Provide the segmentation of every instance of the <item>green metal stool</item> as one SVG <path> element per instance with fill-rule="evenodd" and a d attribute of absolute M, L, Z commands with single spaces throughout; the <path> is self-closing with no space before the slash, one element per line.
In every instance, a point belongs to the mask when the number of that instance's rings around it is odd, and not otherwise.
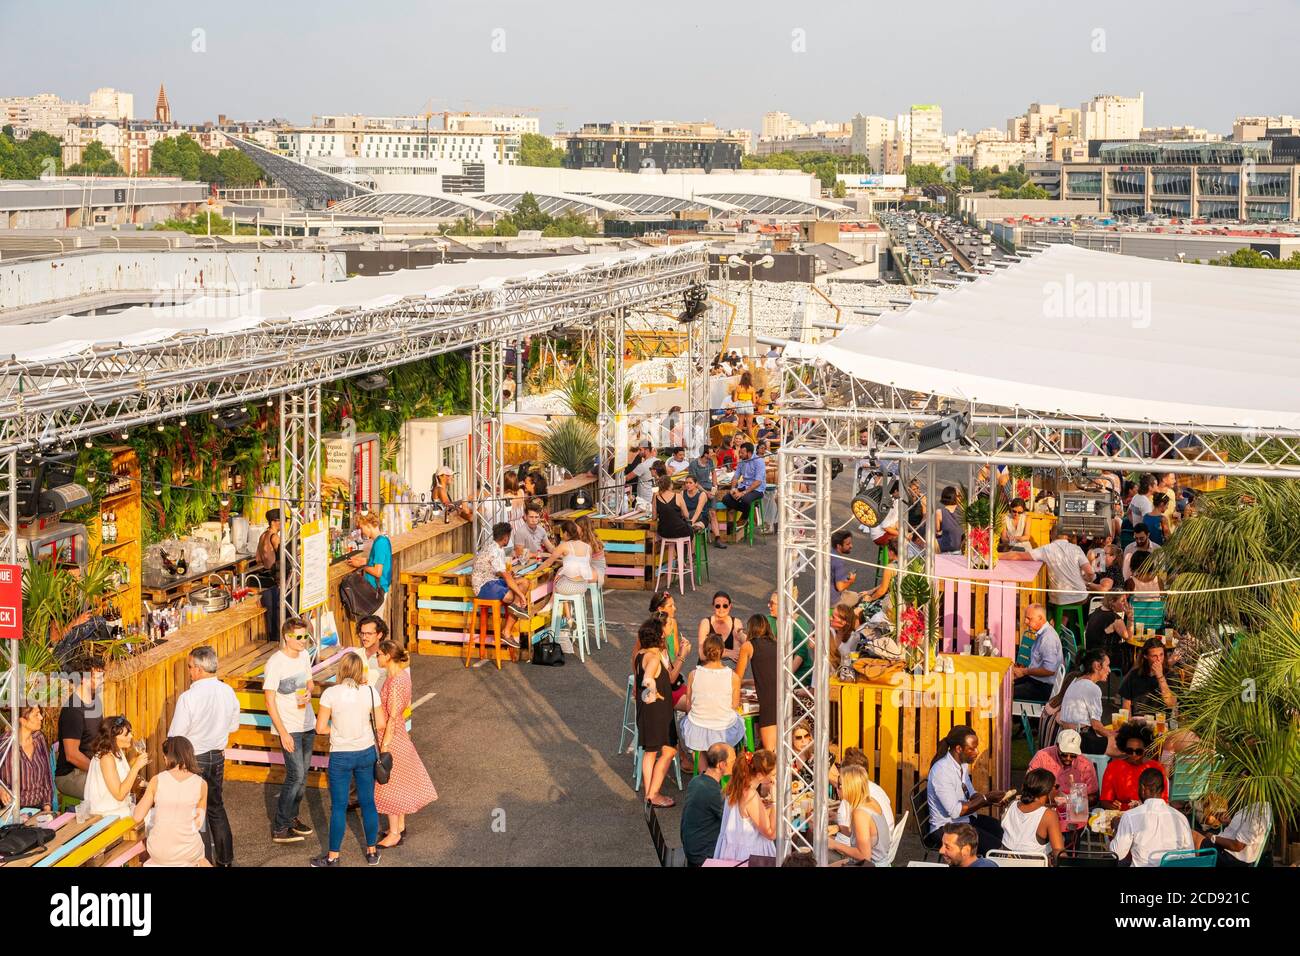
<path fill-rule="evenodd" d="M 1081 637 L 1085 633 L 1084 610 L 1084 605 L 1081 603 L 1068 605 L 1053 605 L 1055 630 L 1059 633 L 1064 626 L 1064 619 L 1067 614 L 1073 615 L 1077 622 L 1077 627 L 1073 632 Z"/>
<path fill-rule="evenodd" d="M 705 581 L 711 580 L 708 565 L 708 529 L 704 528 L 696 532 L 694 538 L 694 567 L 696 586 L 700 586 Z"/>
<path fill-rule="evenodd" d="M 890 563 L 889 550 L 887 546 L 878 546 L 876 563 L 877 565 L 875 579 L 877 587 L 883 579 L 884 570 Z"/>

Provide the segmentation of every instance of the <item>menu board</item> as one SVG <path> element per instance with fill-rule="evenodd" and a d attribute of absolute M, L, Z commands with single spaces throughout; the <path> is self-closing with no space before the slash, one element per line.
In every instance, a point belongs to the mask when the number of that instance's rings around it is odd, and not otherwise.
<path fill-rule="evenodd" d="M 301 554 L 301 574 L 299 604 L 299 613 L 304 613 L 325 604 L 328 598 L 329 568 L 329 532 L 323 520 L 318 519 L 303 524 L 300 530 Z"/>

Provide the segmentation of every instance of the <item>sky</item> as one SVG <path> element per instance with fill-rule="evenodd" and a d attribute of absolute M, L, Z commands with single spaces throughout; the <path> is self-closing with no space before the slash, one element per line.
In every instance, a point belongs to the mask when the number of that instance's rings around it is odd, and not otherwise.
<path fill-rule="evenodd" d="M 134 93 L 136 117 L 151 117 L 159 83 L 165 83 L 175 120 L 194 124 L 224 114 L 239 120 L 281 117 L 303 124 L 319 113 L 415 114 L 430 110 L 533 108 L 545 133 L 602 120 L 710 120 L 722 127 L 759 129 L 763 112 L 780 109 L 799 119 L 846 121 L 856 112 L 892 117 L 916 102 L 942 105 L 945 131 L 999 126 L 1035 101 L 1075 106 L 1098 93 L 1145 94 L 1145 125 L 1193 125 L 1227 133 L 1236 115 L 1300 114 L 1300 96 L 1288 77 L 1300 28 L 1300 0 L 1083 0 L 1016 3 L 927 2 L 720 0 L 381 0 L 225 0 L 218 4 L 171 0 L 0 0 L 0 97 L 50 92 L 85 103 L 91 89 L 106 86 Z"/>

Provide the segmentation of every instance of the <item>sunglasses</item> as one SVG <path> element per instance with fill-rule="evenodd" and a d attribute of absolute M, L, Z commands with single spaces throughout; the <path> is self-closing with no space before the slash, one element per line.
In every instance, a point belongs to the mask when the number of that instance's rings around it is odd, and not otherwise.
<path fill-rule="evenodd" d="M 811 736 L 805 732 L 800 734 L 795 734 L 793 738 L 795 741 L 804 740 L 810 740 Z"/>
<path fill-rule="evenodd" d="M 727 609 L 731 606 L 729 604 L 721 603 L 716 603 L 712 606 L 716 609 Z"/>
<path fill-rule="evenodd" d="M 1124 753 L 1131 755 L 1141 755 L 1145 753 L 1145 747 L 1131 748 L 1124 748 Z"/>

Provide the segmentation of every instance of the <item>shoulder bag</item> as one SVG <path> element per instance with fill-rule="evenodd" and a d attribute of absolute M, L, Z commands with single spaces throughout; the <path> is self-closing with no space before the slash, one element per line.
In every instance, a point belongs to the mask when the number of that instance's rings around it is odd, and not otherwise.
<path fill-rule="evenodd" d="M 380 751 L 381 741 L 377 731 L 373 713 L 374 707 L 368 705 L 368 712 L 375 741 L 377 756 L 374 766 L 374 776 L 377 784 L 387 784 L 390 778 L 393 762 L 391 753 Z M 365 686 L 370 689 L 372 694 L 377 693 L 367 683 Z"/>

